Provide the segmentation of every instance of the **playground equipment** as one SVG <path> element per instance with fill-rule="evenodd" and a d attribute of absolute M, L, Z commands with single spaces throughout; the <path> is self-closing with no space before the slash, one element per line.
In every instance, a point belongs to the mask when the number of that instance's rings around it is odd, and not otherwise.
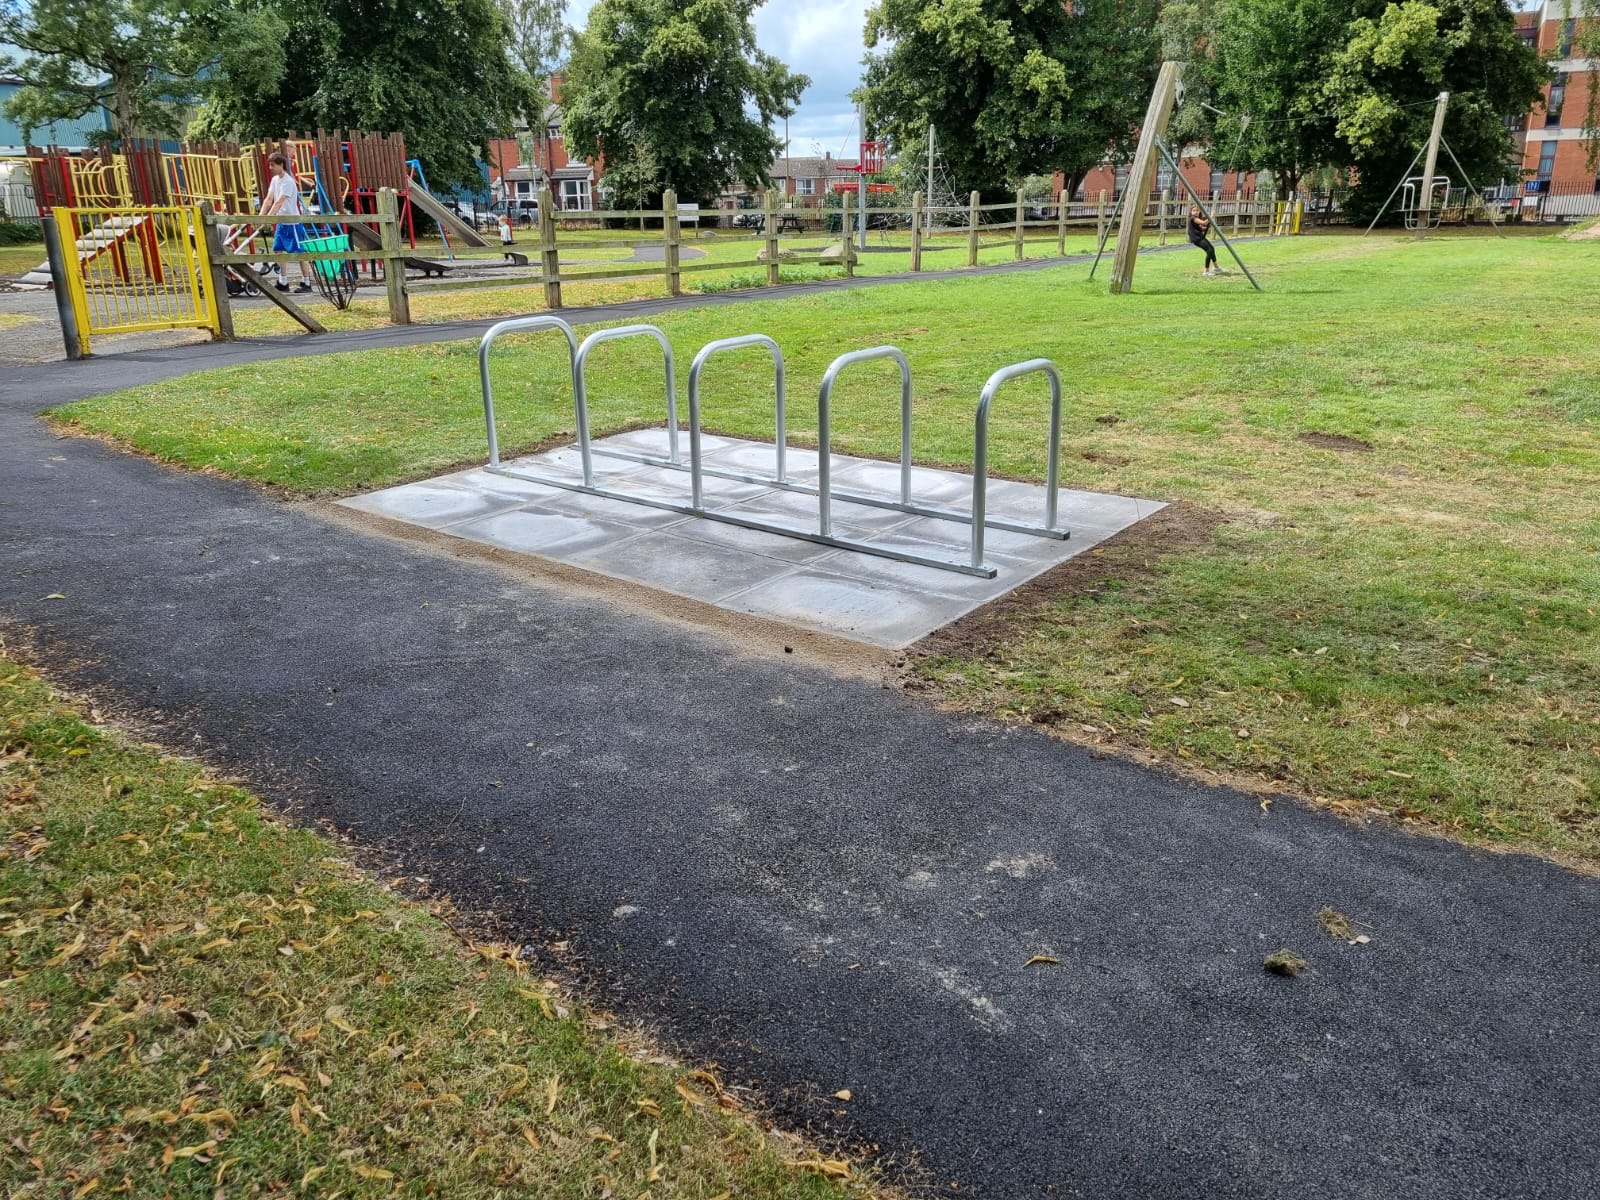
<path fill-rule="evenodd" d="M 1371 233 L 1397 196 L 1402 196 L 1402 212 L 1405 225 L 1419 240 L 1446 220 L 1448 212 L 1453 212 L 1453 219 L 1466 223 L 1469 213 L 1467 198 L 1471 197 L 1490 222 L 1498 236 L 1505 237 L 1492 208 L 1472 182 L 1470 176 L 1442 134 L 1451 93 L 1442 92 L 1437 95 L 1430 136 L 1413 157 L 1405 172 L 1376 214 L 1363 236 Z M 1453 194 L 1450 177 L 1434 173 L 1442 148 L 1466 182 L 1457 199 Z M 1420 162 L 1424 164 L 1420 175 L 1411 175 Z"/>
<path fill-rule="evenodd" d="M 841 354 L 828 368 L 819 392 L 819 458 L 815 485 L 790 478 L 787 466 L 785 366 L 781 348 L 767 335 L 753 334 L 716 340 L 701 348 L 692 362 L 688 382 L 689 462 L 682 462 L 671 342 L 653 325 L 633 325 L 596 332 L 580 343 L 572 326 L 556 316 L 537 316 L 499 322 L 480 341 L 479 364 L 489 457 L 487 471 L 509 478 L 688 515 L 776 535 L 981 578 L 994 578 L 998 571 L 984 562 L 985 530 L 993 528 L 1056 540 L 1071 536 L 1059 526 L 1057 509 L 1062 392 L 1059 372 L 1048 359 L 1033 359 L 997 370 L 984 385 L 975 414 L 972 497 L 967 512 L 916 502 L 911 454 L 912 378 L 910 363 L 899 348 L 884 346 Z M 490 361 L 492 346 L 504 334 L 557 331 L 567 340 L 579 461 L 578 477 L 553 475 L 505 464 L 500 457 Z M 851 366 L 879 360 L 895 361 L 901 378 L 901 446 L 898 495 L 840 492 L 832 486 L 831 435 L 833 393 L 840 375 Z M 607 341 L 648 336 L 660 344 L 665 365 L 668 457 L 591 446 L 586 366 L 593 349 Z M 705 463 L 702 432 L 701 377 L 712 358 L 742 349 L 763 349 L 773 361 L 775 409 L 774 471 L 769 475 L 717 468 Z M 1009 381 L 1035 374 L 1046 375 L 1051 395 L 1045 511 L 1042 525 L 990 518 L 987 511 L 989 414 L 996 394 Z M 834 499 L 967 525 L 968 556 L 960 562 L 838 535 L 832 527 L 832 506 Z M 705 478 L 729 479 L 814 496 L 818 503 L 815 528 L 798 528 L 707 504 Z M 685 500 L 610 489 L 597 482 L 593 459 L 597 453 L 689 474 L 689 496 Z"/>
<path fill-rule="evenodd" d="M 420 162 L 407 156 L 402 134 L 320 132 L 248 145 L 224 141 L 184 142 L 177 151 L 165 150 L 152 140 L 126 139 L 122 150 L 73 155 L 57 147 L 27 147 L 26 171 L 32 185 L 30 199 L 38 215 L 47 215 L 58 207 L 115 213 L 128 210 L 209 202 L 216 212 L 243 217 L 257 210 L 270 180 L 266 162 L 274 151 L 286 154 L 306 204 L 329 216 L 330 236 L 347 235 L 359 249 L 379 250 L 380 238 L 373 224 L 356 219 L 376 213 L 378 192 L 391 187 L 399 196 L 400 220 L 409 244 L 415 247 L 415 211 L 422 211 L 458 242 L 487 248 L 489 242 L 427 191 Z M 230 252 L 244 253 L 261 238 L 248 220 L 231 225 L 225 243 Z M 428 275 L 444 275 L 453 264 L 411 255 L 405 265 Z M 49 287 L 49 264 L 42 264 L 19 282 Z"/>
<path fill-rule="evenodd" d="M 1429 194 L 1429 203 L 1419 208 L 1417 198 L 1425 182 L 1420 175 L 1406 178 L 1402 184 L 1401 203 L 1406 229 L 1416 230 L 1421 224 L 1428 229 L 1436 229 L 1443 221 L 1451 190 L 1451 182 L 1448 176 L 1436 175 L 1427 187 Z"/>
<path fill-rule="evenodd" d="M 1158 155 L 1209 223 L 1210 230 L 1216 234 L 1256 291 L 1262 290 L 1214 216 L 1211 208 L 1189 183 L 1177 159 L 1163 139 L 1181 92 L 1185 62 L 1163 61 L 1141 128 L 1140 137 L 1127 179 L 1126 188 L 1118 203 L 1121 215 L 1113 264 L 1112 294 L 1124 294 L 1132 290 L 1132 281 L 1144 219 L 1144 208 L 1156 176 Z M 1090 276 L 1093 280 L 1112 228 L 1117 225 L 1115 212 L 1102 234 Z"/>

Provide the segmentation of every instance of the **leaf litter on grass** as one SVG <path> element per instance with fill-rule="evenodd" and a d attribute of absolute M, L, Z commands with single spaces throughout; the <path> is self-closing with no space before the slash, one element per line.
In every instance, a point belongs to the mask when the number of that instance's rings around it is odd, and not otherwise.
<path fill-rule="evenodd" d="M 245 791 L 81 723 L 24 670 L 0 657 L 0 996 L 0 1038 L 8 1057 L 0 1114 L 13 1150 L 0 1160 L 0 1192 L 9 1196 L 230 1194 L 244 1184 L 274 1195 L 315 1187 L 354 1196 L 433 1193 L 468 1200 L 516 1192 L 544 1197 L 762 1195 L 810 1200 L 869 1192 L 849 1163 L 801 1149 L 784 1156 L 709 1072 L 689 1070 L 595 1031 L 596 1018 L 557 1002 L 514 948 L 459 942 L 436 915 L 363 877 L 323 838 L 278 824 Z"/>

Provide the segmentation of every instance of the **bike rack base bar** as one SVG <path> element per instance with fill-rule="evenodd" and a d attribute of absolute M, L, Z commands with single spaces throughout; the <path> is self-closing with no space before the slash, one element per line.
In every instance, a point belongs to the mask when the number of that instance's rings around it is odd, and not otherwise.
<path fill-rule="evenodd" d="M 998 573 L 996 568 L 924 556 L 876 545 L 738 516 L 722 511 L 694 507 L 670 501 L 626 493 L 511 467 L 491 465 L 484 468 L 487 472 L 509 478 L 607 499 L 645 506 L 744 528 L 916 565 L 987 579 L 994 579 Z"/>
<path fill-rule="evenodd" d="M 915 503 L 907 503 L 887 497 L 830 489 L 833 498 L 854 504 L 965 524 L 971 524 L 971 513 Z M 770 477 L 703 465 L 700 474 L 731 481 L 757 484 L 805 495 L 818 496 L 820 489 L 816 486 L 792 480 L 780 481 Z M 689 472 L 688 464 L 644 453 L 594 445 L 591 450 L 594 455 L 665 469 Z M 985 524 L 989 528 L 1060 541 L 1070 540 L 1070 530 L 1022 523 L 985 515 Z"/>

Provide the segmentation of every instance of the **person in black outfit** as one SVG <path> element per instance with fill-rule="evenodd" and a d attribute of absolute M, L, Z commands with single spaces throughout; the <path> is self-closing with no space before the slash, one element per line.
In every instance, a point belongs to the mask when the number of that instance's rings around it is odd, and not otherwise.
<path fill-rule="evenodd" d="M 1190 208 L 1187 230 L 1188 239 L 1191 244 L 1203 250 L 1206 256 L 1203 274 L 1210 276 L 1220 273 L 1217 267 L 1217 258 L 1214 245 L 1209 241 L 1210 223 L 1203 214 L 1201 208 L 1197 205 Z"/>

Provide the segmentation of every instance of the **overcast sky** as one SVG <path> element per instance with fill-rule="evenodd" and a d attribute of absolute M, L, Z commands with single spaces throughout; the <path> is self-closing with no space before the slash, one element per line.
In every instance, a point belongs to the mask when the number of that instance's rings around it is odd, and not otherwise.
<path fill-rule="evenodd" d="M 866 0 L 769 0 L 755 15 L 760 48 L 784 61 L 791 70 L 808 75 L 812 81 L 788 127 L 792 153 L 799 156 L 824 150 L 854 158 L 857 136 L 849 93 L 860 84 L 864 47 L 862 41 Z M 568 22 L 581 29 L 595 0 L 568 0 Z M 781 138 L 784 132 L 781 127 L 774 132 Z"/>

